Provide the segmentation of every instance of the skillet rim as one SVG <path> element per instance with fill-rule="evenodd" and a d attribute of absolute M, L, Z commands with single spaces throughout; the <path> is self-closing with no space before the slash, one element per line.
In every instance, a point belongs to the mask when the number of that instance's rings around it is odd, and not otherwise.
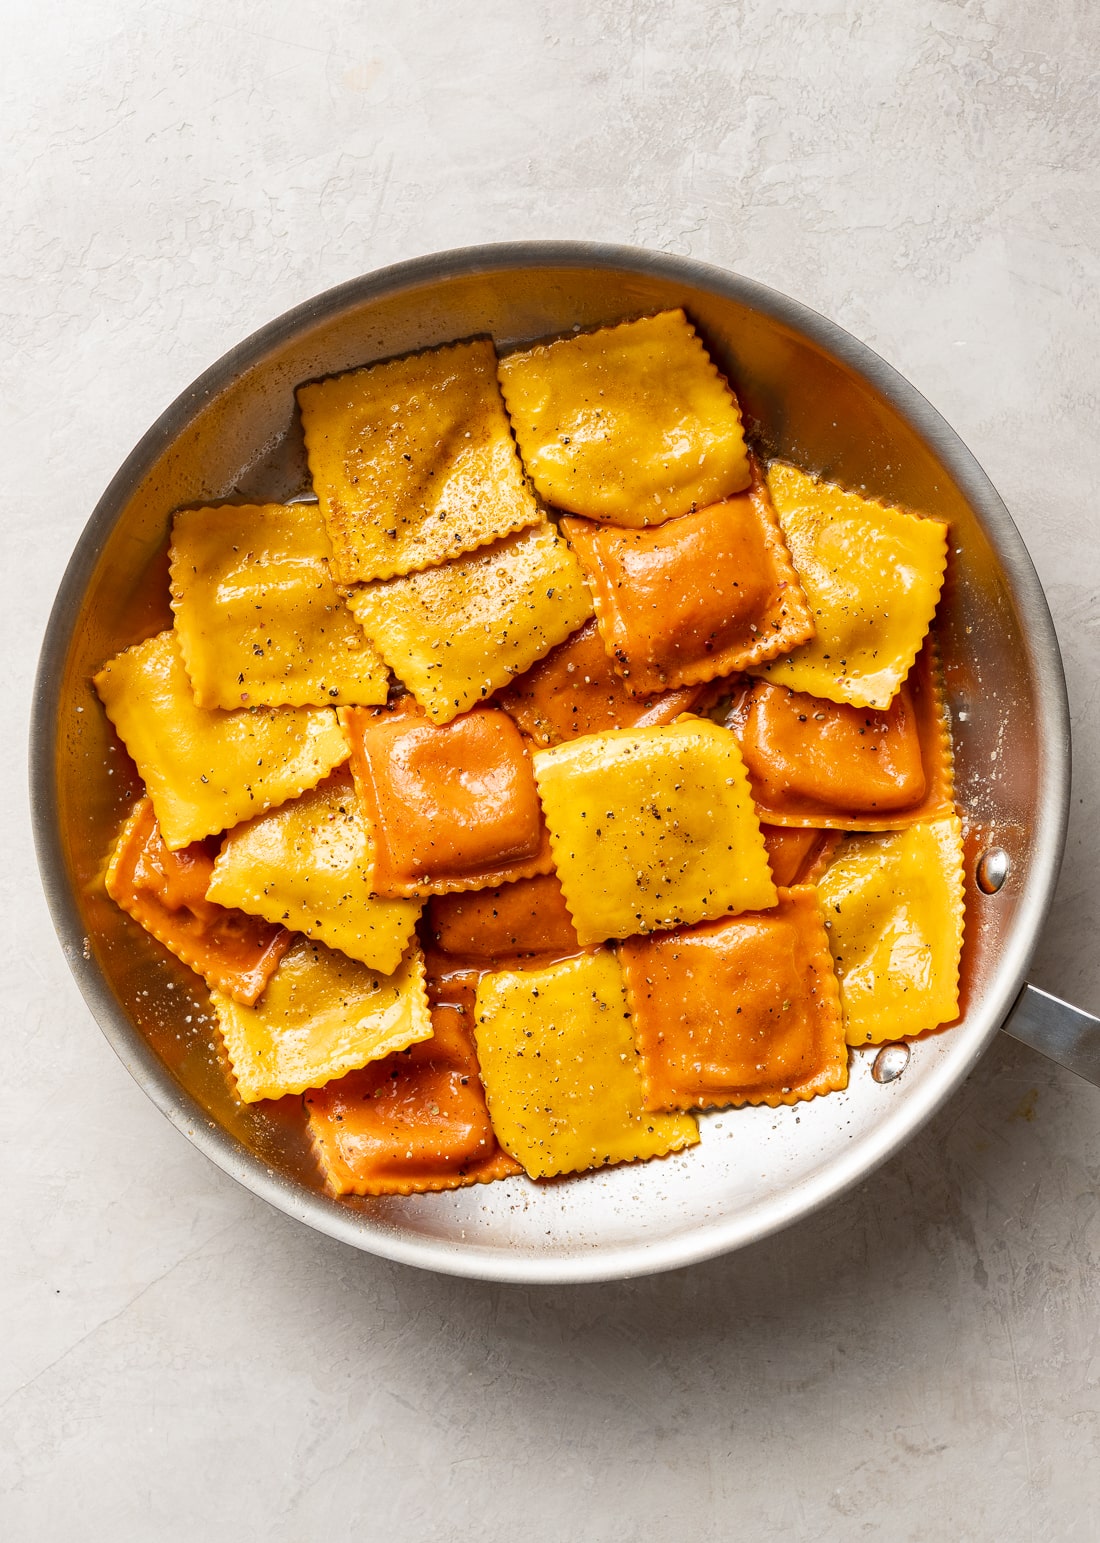
<path fill-rule="evenodd" d="M 1054 625 L 1038 575 L 1011 515 L 974 456 L 934 407 L 892 366 L 848 332 L 802 303 L 748 277 L 695 259 L 623 245 L 557 240 L 508 242 L 458 248 L 395 263 L 335 286 L 280 315 L 227 351 L 165 409 L 131 451 L 97 503 L 73 550 L 48 619 L 33 690 L 29 758 L 32 825 L 41 878 L 60 945 L 86 1003 L 121 1062 L 171 1123 L 224 1171 L 279 1210 L 336 1239 L 391 1260 L 469 1278 L 530 1284 L 594 1282 L 657 1273 L 703 1261 L 762 1239 L 844 1193 L 910 1140 L 969 1074 L 1008 1014 L 1021 988 L 1054 892 L 1064 846 L 1069 804 L 1070 736 L 1066 684 Z M 523 268 L 605 269 L 685 283 L 749 307 L 800 334 L 870 383 L 940 459 L 980 522 L 1000 565 L 1021 622 L 1035 705 L 1039 798 L 1032 834 L 1028 879 L 993 979 L 967 1012 L 966 1045 L 907 1095 L 881 1127 L 818 1174 L 745 1213 L 669 1239 L 555 1257 L 474 1245 L 439 1243 L 364 1219 L 328 1196 L 305 1189 L 241 1147 L 182 1089 L 117 1002 L 85 939 L 61 847 L 56 778 L 60 686 L 87 584 L 114 525 L 141 481 L 198 410 L 273 349 L 314 324 L 369 301 L 430 283 Z"/>

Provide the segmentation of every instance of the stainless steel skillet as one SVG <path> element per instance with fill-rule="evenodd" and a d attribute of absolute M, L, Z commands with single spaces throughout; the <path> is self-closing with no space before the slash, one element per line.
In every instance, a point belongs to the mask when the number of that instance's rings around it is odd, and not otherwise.
<path fill-rule="evenodd" d="M 793 1221 L 852 1185 L 904 1143 L 962 1080 L 1002 1025 L 1100 1083 L 1100 1023 L 1022 984 L 1058 872 L 1069 797 L 1069 726 L 1060 652 L 1039 582 L 1011 518 L 977 463 L 940 416 L 888 365 L 832 323 L 760 284 L 690 260 L 627 248 L 568 243 L 525 243 L 455 251 L 395 266 L 340 286 L 281 317 L 224 356 L 165 412 L 127 459 L 93 513 L 68 567 L 49 624 L 38 672 L 31 750 L 34 823 L 42 876 L 62 945 L 85 998 L 115 1050 L 156 1104 L 207 1155 L 263 1198 L 322 1231 L 391 1258 L 456 1274 L 530 1282 L 594 1280 L 668 1269 L 739 1247 Z M 686 307 L 738 391 L 751 428 L 762 446 L 845 483 L 949 520 L 953 550 L 939 621 L 955 732 L 959 797 L 969 815 L 963 1017 L 957 1027 L 916 1044 L 903 1074 L 886 1084 L 874 1080 L 870 1053 L 855 1055 L 850 1090 L 793 1110 L 749 1110 L 706 1116 L 702 1147 L 678 1158 L 537 1186 L 518 1179 L 439 1196 L 337 1202 L 321 1192 L 297 1100 L 242 1110 L 230 1096 L 212 1028 L 191 978 L 104 899 L 97 881 L 105 848 L 134 789 L 132 769 L 113 739 L 88 682 L 103 660 L 167 622 L 165 548 L 170 513 L 179 505 L 229 496 L 288 499 L 307 484 L 293 389 L 299 381 L 406 351 L 486 331 L 502 346 L 675 305 Z"/>

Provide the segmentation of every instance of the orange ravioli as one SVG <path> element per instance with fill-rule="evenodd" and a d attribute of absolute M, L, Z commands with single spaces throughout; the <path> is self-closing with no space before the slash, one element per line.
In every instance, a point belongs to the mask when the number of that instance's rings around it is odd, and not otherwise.
<path fill-rule="evenodd" d="M 300 387 L 297 392 L 311 473 L 333 548 L 333 572 L 339 582 L 349 583 L 393 576 L 438 563 L 535 522 L 540 514 L 518 457 L 499 389 L 493 343 L 484 338 L 393 359 Z"/>
<path fill-rule="evenodd" d="M 498 1139 L 533 1179 L 620 1162 L 665 1155 L 698 1142 L 697 1122 L 688 1115 L 653 1114 L 646 1111 L 642 1076 L 618 963 L 611 950 L 601 949 L 534 971 L 507 971 L 481 976 L 476 997 L 476 1044 L 488 1106 Z"/>
<path fill-rule="evenodd" d="M 829 921 L 829 938 L 839 979 L 848 1043 L 854 1045 L 902 1039 L 953 1021 L 959 1012 L 959 973 L 964 921 L 964 895 L 961 821 L 954 816 L 882 834 L 848 836 L 816 888 Z"/>
<path fill-rule="evenodd" d="M 351 743 L 351 765 L 374 847 L 373 888 L 379 896 L 409 896 L 486 888 L 552 870 L 552 862 L 529 757 L 519 732 L 507 715 L 491 707 L 477 708 L 444 726 L 434 725 L 407 697 L 390 708 L 346 710 L 343 720 Z"/>
<path fill-rule="evenodd" d="M 426 923 L 436 946 L 446 954 L 485 961 L 504 960 L 524 956 L 568 956 L 579 951 L 580 944 L 556 874 L 545 874 L 478 892 L 434 897 L 427 906 Z"/>
<path fill-rule="evenodd" d="M 352 611 L 407 688 L 435 722 L 444 724 L 523 672 L 592 615 L 592 604 L 577 560 L 552 524 L 544 522 L 478 551 L 426 571 L 368 586 L 348 596 Z"/>
<path fill-rule="evenodd" d="M 856 708 L 758 680 L 739 706 L 734 721 L 759 816 L 770 824 L 867 831 L 899 828 L 916 821 L 942 817 L 952 811 L 952 764 L 949 732 L 931 650 L 928 646 L 887 710 Z"/>
<path fill-rule="evenodd" d="M 312 790 L 230 831 L 217 857 L 207 893 L 209 898 L 286 925 L 378 970 L 393 972 L 410 944 L 421 907 L 415 900 L 382 898 L 373 893 L 373 847 L 349 769 L 341 767 Z"/>
<path fill-rule="evenodd" d="M 761 823 L 761 829 L 774 881 L 779 888 L 814 884 L 824 872 L 842 838 L 841 833 L 806 827 L 783 827 Z"/>
<path fill-rule="evenodd" d="M 511 354 L 498 362 L 501 384 L 523 458 L 538 492 L 548 503 L 577 514 L 634 528 L 659 522 L 737 493 L 750 479 L 739 405 L 681 309 L 677 309 L 588 333 L 581 333 Z"/>
<path fill-rule="evenodd" d="M 386 700 L 390 675 L 338 593 L 329 572 L 330 546 L 319 509 L 314 504 L 204 507 L 182 510 L 174 518 L 171 553 L 172 602 L 177 636 L 198 707 L 232 709 L 247 705 L 288 705 L 375 704 Z"/>
<path fill-rule="evenodd" d="M 887 709 L 914 661 L 933 617 L 941 590 L 947 554 L 948 526 L 819 481 L 789 464 L 773 463 L 766 478 L 784 536 L 812 612 L 816 635 L 785 657 L 750 668 L 777 684 L 859 707 Z"/>
<path fill-rule="evenodd" d="M 791 1104 L 847 1086 L 847 1052 L 838 991 L 820 905 L 812 888 L 781 889 L 776 908 L 621 943 L 620 955 L 646 1082 L 648 1107 L 656 1109 L 755 1104 Z"/>
<path fill-rule="evenodd" d="M 426 993 L 423 957 L 417 948 L 410 949 L 395 972 L 386 975 L 303 937 L 287 952 L 257 1006 L 243 1006 L 216 990 L 211 998 L 239 1095 L 246 1102 L 285 1096 L 318 1087 L 433 1034 Z"/>
<path fill-rule="evenodd" d="M 635 696 L 628 692 L 612 666 L 594 619 L 497 694 L 495 703 L 505 709 L 525 734 L 544 747 L 584 735 L 609 729 L 668 723 L 692 707 L 700 691 L 694 687 Z"/>
<path fill-rule="evenodd" d="M 753 483 L 746 492 L 668 521 L 656 529 L 630 532 L 575 519 L 563 520 L 563 528 L 579 558 L 594 599 L 597 621 L 606 646 L 629 689 L 640 694 L 706 682 L 773 658 L 812 638 L 814 627 L 805 598 L 787 552 L 760 471 L 753 462 Z"/>
<path fill-rule="evenodd" d="M 334 711 L 328 708 L 255 708 L 231 712 L 197 707 L 173 631 L 165 631 L 125 651 L 100 669 L 93 682 L 107 713 L 146 784 L 166 845 L 173 851 L 232 826 L 317 784 L 333 767 L 347 759 L 348 750 Z"/>
<path fill-rule="evenodd" d="M 730 731 L 708 720 L 686 717 L 672 725 L 615 731 L 585 737 L 534 754 L 533 762 L 557 872 L 582 946 L 775 904 L 776 894 L 736 739 Z"/>
<path fill-rule="evenodd" d="M 150 798 L 144 796 L 134 807 L 113 848 L 106 875 L 106 890 L 111 899 L 170 951 L 213 986 L 248 1006 L 257 1001 L 293 938 L 286 929 L 211 902 L 204 898 L 214 862 L 201 841 L 173 853 L 163 842 Z"/>
<path fill-rule="evenodd" d="M 433 1036 L 305 1095 L 314 1147 L 331 1191 L 337 1194 L 380 1195 L 442 1191 L 519 1174 L 522 1167 L 499 1147 L 489 1119 L 474 1046 L 473 1013 L 477 974 L 453 974 L 437 985 L 429 984 Z"/>

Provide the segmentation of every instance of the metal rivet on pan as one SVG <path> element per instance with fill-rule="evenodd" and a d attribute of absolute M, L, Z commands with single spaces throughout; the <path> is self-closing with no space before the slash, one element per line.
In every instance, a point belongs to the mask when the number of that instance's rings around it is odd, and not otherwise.
<path fill-rule="evenodd" d="M 871 1074 L 874 1080 L 881 1084 L 889 1083 L 900 1077 L 908 1064 L 910 1057 L 910 1046 L 904 1042 L 884 1046 L 879 1052 L 874 1061 Z"/>
<path fill-rule="evenodd" d="M 995 894 L 1003 885 L 1008 875 L 1011 866 L 1009 857 L 1006 851 L 998 846 L 987 850 L 979 859 L 976 868 L 976 878 L 979 889 L 986 894 Z"/>

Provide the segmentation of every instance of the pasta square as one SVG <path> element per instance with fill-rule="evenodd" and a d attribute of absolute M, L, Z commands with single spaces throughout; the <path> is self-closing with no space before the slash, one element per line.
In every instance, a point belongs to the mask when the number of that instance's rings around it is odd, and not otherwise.
<path fill-rule="evenodd" d="M 214 987 L 248 1006 L 257 1001 L 293 938 L 287 929 L 206 900 L 206 890 L 214 862 L 201 841 L 172 853 L 164 844 L 149 797 L 142 797 L 134 807 L 112 850 L 104 884 L 111 899 L 172 953 Z"/>
<path fill-rule="evenodd" d="M 390 677 L 384 663 L 349 612 L 329 573 L 330 546 L 319 509 L 312 504 L 199 507 L 180 511 L 174 518 L 170 562 L 175 629 L 198 707 L 232 709 L 245 705 L 293 705 L 372 704 L 386 701 Z"/>
<path fill-rule="evenodd" d="M 592 604 L 575 557 L 550 522 L 545 522 L 436 568 L 358 589 L 348 597 L 352 611 L 391 667 L 435 723 L 446 723 L 524 671 L 591 616 Z"/>
<path fill-rule="evenodd" d="M 892 829 L 952 813 L 953 777 L 950 737 L 938 672 L 928 643 L 888 709 L 857 708 L 758 680 L 736 709 L 734 724 L 760 818 L 775 825 L 870 831 Z"/>
<path fill-rule="evenodd" d="M 398 897 L 493 887 L 508 881 L 550 871 L 552 863 L 530 761 L 519 732 L 505 713 L 480 707 L 443 726 L 433 724 L 407 697 L 389 709 L 348 709 L 344 715 L 356 785 L 374 849 L 373 888 L 378 895 Z"/>
<path fill-rule="evenodd" d="M 630 531 L 570 518 L 562 526 L 580 561 L 593 596 L 598 624 L 607 650 L 631 692 L 650 693 L 706 682 L 776 657 L 813 637 L 814 623 L 779 529 L 763 477 L 753 461 L 753 482 L 747 491 L 667 521 L 654 529 Z"/>
<path fill-rule="evenodd" d="M 608 729 L 668 723 L 692 707 L 700 692 L 696 686 L 635 696 L 628 691 L 613 668 L 595 621 L 590 621 L 496 695 L 496 703 L 505 709 L 526 735 L 540 745 L 547 746 Z"/>
<path fill-rule="evenodd" d="M 130 648 L 106 664 L 93 681 L 109 717 L 144 779 L 167 847 L 174 851 L 293 797 L 317 783 L 349 753 L 334 711 L 329 708 L 253 708 L 230 712 L 196 706 L 174 633 L 168 630 Z"/>
<path fill-rule="evenodd" d="M 788 1105 L 847 1086 L 847 1052 L 839 996 L 820 905 L 812 888 L 781 889 L 777 907 L 621 943 L 620 956 L 646 1081 L 648 1107 L 658 1109 L 760 1104 Z"/>
<path fill-rule="evenodd" d="M 685 718 L 672 725 L 615 731 L 583 738 L 534 754 L 533 761 L 556 868 L 582 946 L 776 904 L 776 892 L 734 734 L 709 720 Z"/>
<path fill-rule="evenodd" d="M 656 523 L 731 496 L 750 482 L 739 404 L 680 309 L 534 346 L 499 360 L 501 384 L 523 458 L 539 494 L 553 506 L 590 518 L 635 527 Z"/>
<path fill-rule="evenodd" d="M 828 918 L 830 942 L 838 976 L 848 1044 L 857 1045 L 902 1039 L 953 1021 L 959 1012 L 959 974 L 964 922 L 964 900 L 961 822 L 954 816 L 887 833 L 848 836 L 816 888 Z"/>
<path fill-rule="evenodd" d="M 390 973 L 396 970 L 412 939 L 421 908 L 415 900 L 382 898 L 372 892 L 373 848 L 349 769 L 340 768 L 312 790 L 231 830 L 214 863 L 207 898 L 286 925 L 377 970 Z"/>
<path fill-rule="evenodd" d="M 515 448 L 497 380 L 495 352 L 491 340 L 482 338 L 382 362 L 300 387 L 297 392 L 312 478 L 333 547 L 333 573 L 343 584 L 389 577 L 442 562 L 537 521 L 540 515 Z"/>
<path fill-rule="evenodd" d="M 580 944 L 556 874 L 546 874 L 475 892 L 434 897 L 428 904 L 425 923 L 434 943 L 445 954 L 484 961 L 504 960 L 526 956 L 568 956 L 579 951 Z"/>
<path fill-rule="evenodd" d="M 433 1032 L 426 995 L 423 956 L 413 947 L 393 974 L 385 975 L 311 940 L 300 939 L 285 956 L 257 1006 L 245 1007 L 216 990 L 211 998 L 240 1097 L 247 1103 L 304 1092 L 431 1036 Z"/>
<path fill-rule="evenodd" d="M 477 973 L 448 976 L 442 998 L 436 1000 L 429 982 L 433 1036 L 306 1094 L 305 1100 L 315 1149 L 330 1190 L 336 1194 L 381 1195 L 441 1191 L 519 1174 L 522 1167 L 500 1148 L 489 1119 L 474 1046 L 473 1025 Z"/>
<path fill-rule="evenodd" d="M 476 1044 L 489 1109 L 498 1139 L 533 1179 L 574 1172 L 614 1163 L 661 1156 L 697 1143 L 697 1123 L 688 1115 L 651 1114 L 645 1110 L 645 1090 L 618 963 L 610 950 L 599 950 L 535 971 L 494 973 L 481 977 L 476 997 Z"/>
<path fill-rule="evenodd" d="M 784 657 L 750 669 L 778 684 L 859 707 L 887 708 L 911 668 L 932 620 L 941 590 L 947 555 L 947 526 L 817 480 L 788 464 L 774 463 L 766 478 L 786 542 L 814 617 L 815 636 Z"/>

